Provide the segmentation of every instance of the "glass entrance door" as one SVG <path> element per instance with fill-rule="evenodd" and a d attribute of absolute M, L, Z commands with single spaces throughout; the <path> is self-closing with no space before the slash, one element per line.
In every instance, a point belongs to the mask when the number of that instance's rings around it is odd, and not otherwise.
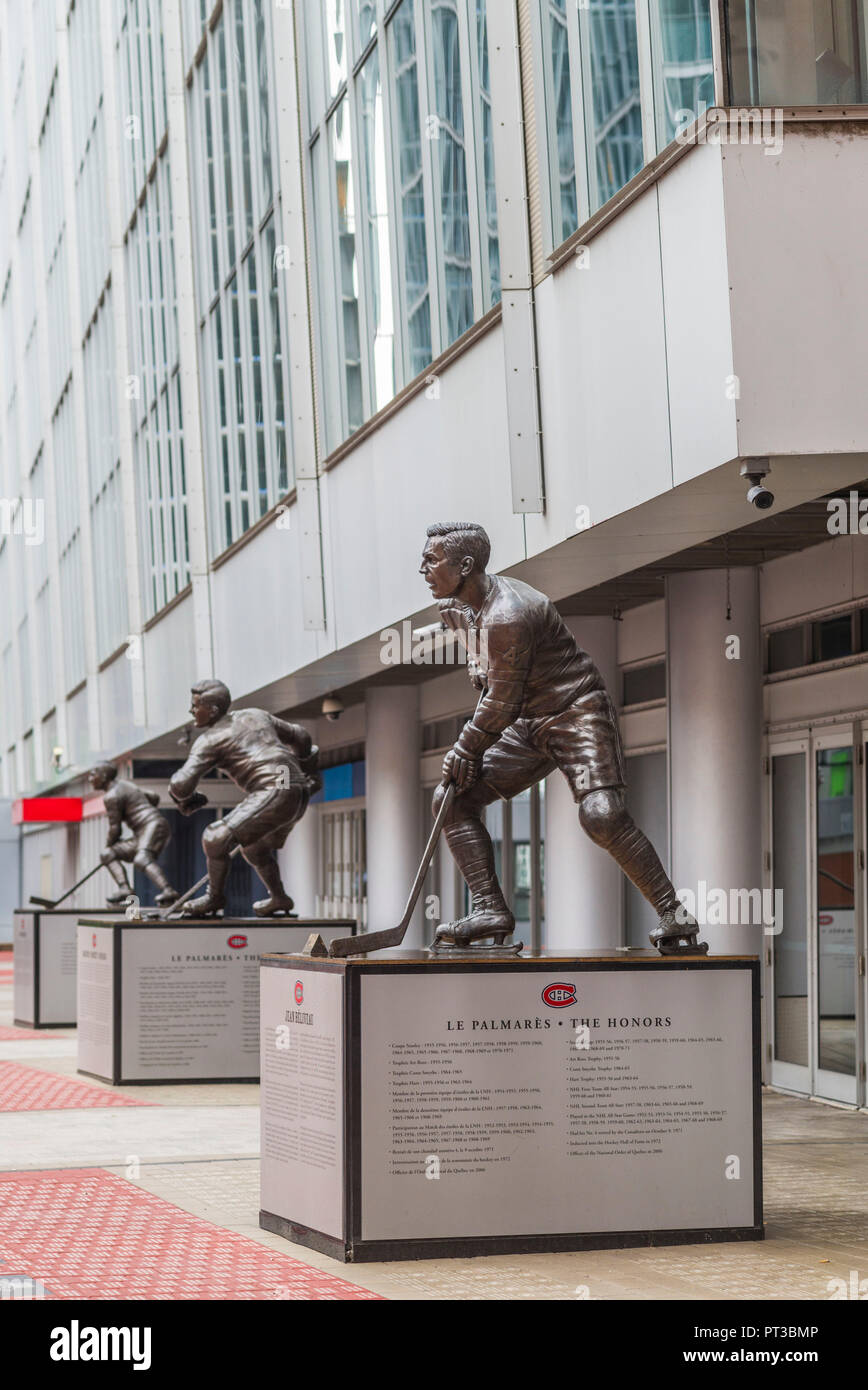
<path fill-rule="evenodd" d="M 851 733 L 817 738 L 813 752 L 815 783 L 814 845 L 815 882 L 813 887 L 815 926 L 813 953 L 816 975 L 816 1005 L 815 1012 L 816 1064 L 814 1094 L 827 1098 L 855 1104 L 857 1097 L 857 964 L 856 931 L 855 752 Z"/>
<path fill-rule="evenodd" d="M 864 984 L 866 918 L 866 805 L 868 790 L 865 769 L 865 734 L 858 723 L 770 746 L 770 882 L 775 894 L 775 929 L 766 953 L 770 987 L 767 994 L 770 1073 L 771 1085 L 848 1104 L 862 1103 L 866 1045 L 860 986 Z"/>
<path fill-rule="evenodd" d="M 812 1091 L 811 971 L 809 958 L 810 882 L 808 846 L 809 817 L 808 744 L 805 740 L 771 749 L 771 876 L 774 893 L 774 929 L 769 956 L 772 980 L 769 1026 L 771 1035 L 771 1084 L 808 1094 Z"/>

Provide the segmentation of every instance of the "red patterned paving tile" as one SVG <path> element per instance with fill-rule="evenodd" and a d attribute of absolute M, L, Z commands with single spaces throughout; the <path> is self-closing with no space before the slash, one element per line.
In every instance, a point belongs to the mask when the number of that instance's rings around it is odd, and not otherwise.
<path fill-rule="evenodd" d="M 197 1300 L 376 1300 L 378 1295 L 196 1217 L 114 1175 L 97 1168 L 49 1172 L 0 1174 L 0 1261 L 42 1283 L 57 1299 Z"/>
<path fill-rule="evenodd" d="M 0 1061 L 0 1112 L 12 1111 L 48 1110 L 150 1105 L 150 1103 L 99 1088 L 67 1076 L 57 1075 L 11 1061 Z"/>
<path fill-rule="evenodd" d="M 14 1041 L 34 1039 L 42 1039 L 47 1040 L 61 1038 L 69 1038 L 71 1034 L 52 1029 L 46 1030 L 35 1030 L 9 1025 L 0 1025 L 0 1041 Z"/>

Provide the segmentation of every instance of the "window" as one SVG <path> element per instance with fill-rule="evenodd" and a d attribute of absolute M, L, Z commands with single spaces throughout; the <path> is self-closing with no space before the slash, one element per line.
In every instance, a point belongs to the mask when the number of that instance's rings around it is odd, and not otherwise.
<path fill-rule="evenodd" d="M 812 624 L 812 661 L 819 662 L 834 660 L 849 656 L 853 653 L 852 615 L 848 613 Z"/>
<path fill-rule="evenodd" d="M 126 239 L 129 306 L 129 361 L 133 370 L 127 386 L 132 416 L 134 470 L 139 494 L 140 514 L 145 518 L 142 551 L 146 616 L 151 617 L 185 587 L 190 578 L 186 475 L 179 367 L 176 282 L 171 216 L 170 173 L 168 154 L 164 153 Z"/>
<path fill-rule="evenodd" d="M 324 6 L 304 8 L 305 50 L 313 236 L 317 251 L 316 301 L 322 386 L 321 413 L 326 452 L 336 448 L 499 300 L 501 291 L 486 8 L 485 0 L 404 0 L 391 8 L 364 0 L 329 0 Z"/>
<path fill-rule="evenodd" d="M 674 139 L 677 131 L 699 117 L 702 111 L 714 105 L 714 81 L 710 8 L 707 0 L 652 0 L 651 9 L 656 119 L 658 147 L 662 148 Z"/>
<path fill-rule="evenodd" d="M 86 676 L 86 667 L 83 610 L 83 593 L 81 536 L 79 516 L 77 458 L 76 453 L 73 396 L 77 384 L 71 379 L 53 420 L 57 542 L 59 557 L 59 585 L 65 683 L 68 691 L 79 684 Z"/>
<path fill-rule="evenodd" d="M 285 251 L 278 241 L 279 213 L 275 206 L 274 147 L 267 4 L 262 0 L 233 0 L 225 4 L 214 30 L 210 29 L 190 86 L 190 131 L 194 189 L 202 214 L 195 219 L 195 252 L 198 305 L 202 339 L 201 368 L 209 477 L 210 525 L 213 551 L 222 552 L 287 495 L 293 485 L 284 310 L 280 283 Z"/>
<path fill-rule="evenodd" d="M 666 698 L 666 667 L 664 661 L 654 664 L 623 671 L 623 706 L 635 705 Z"/>
<path fill-rule="evenodd" d="M 357 807 L 348 810 L 320 812 L 321 856 L 321 878 L 322 892 L 317 901 L 317 912 L 327 918 L 354 917 L 364 922 L 366 915 L 366 820 L 364 808 Z"/>
<path fill-rule="evenodd" d="M 119 450 L 117 435 L 117 404 L 112 293 L 109 288 L 84 346 L 83 371 L 87 425 L 89 486 L 95 573 L 116 576 L 116 582 L 96 585 L 95 591 L 98 660 L 105 660 L 120 647 L 128 633 L 124 537 Z"/>
<path fill-rule="evenodd" d="M 49 407 L 54 410 L 71 367 L 72 356 L 68 309 L 66 219 L 63 201 L 63 177 L 60 117 L 57 100 L 57 84 L 53 83 L 48 111 L 40 137 L 39 154 L 41 174 L 43 229 L 42 245 L 47 277 L 46 291 L 47 315 L 51 328 L 48 338 L 49 371 L 48 375 Z"/>
<path fill-rule="evenodd" d="M 580 11 L 580 26 L 584 66 L 585 103 L 584 107 L 591 213 L 596 211 L 639 171 L 644 163 L 637 28 L 634 0 L 589 0 L 587 8 Z"/>
<path fill-rule="evenodd" d="M 805 644 L 804 639 L 805 632 L 803 624 L 770 633 L 768 640 L 768 658 L 767 665 L 769 673 L 776 673 L 798 668 L 806 664 Z"/>
<path fill-rule="evenodd" d="M 868 652 L 868 608 L 854 608 L 846 612 L 811 622 L 802 622 L 768 634 L 767 672 L 773 674 L 793 670 L 812 664 L 840 660 Z"/>
<path fill-rule="evenodd" d="M 95 311 L 99 297 L 109 275 L 111 255 L 104 194 L 106 175 L 105 122 L 102 91 L 103 81 L 99 18 L 92 6 L 76 5 L 69 15 L 69 55 L 70 79 L 76 96 L 72 106 L 72 139 L 75 175 L 75 206 L 78 234 L 78 252 L 82 324 L 73 326 L 80 335 Z"/>
<path fill-rule="evenodd" d="M 549 189 L 550 245 L 555 249 L 638 173 L 652 153 L 663 148 L 706 107 L 714 104 L 714 78 L 711 41 L 711 0 L 538 0 L 538 25 L 547 152 L 542 170 Z"/>
<path fill-rule="evenodd" d="M 743 4 L 727 6 L 729 55 L 733 104 L 752 107 L 761 106 L 847 104 L 868 102 L 868 54 L 866 50 L 866 0 L 804 0 L 798 4 L 781 0 L 744 0 Z"/>
<path fill-rule="evenodd" d="M 162 0 L 121 0 L 117 51 L 118 55 L 120 112 L 125 138 L 122 144 L 124 153 L 125 207 L 131 214 L 158 152 L 167 124 L 162 6 Z"/>

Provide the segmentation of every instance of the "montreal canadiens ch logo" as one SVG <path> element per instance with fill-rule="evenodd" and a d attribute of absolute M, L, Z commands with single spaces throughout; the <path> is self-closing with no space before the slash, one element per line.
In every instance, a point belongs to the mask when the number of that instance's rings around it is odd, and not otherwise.
<path fill-rule="evenodd" d="M 576 1003 L 576 986 L 565 982 L 556 982 L 547 986 L 542 993 L 542 1000 L 548 1006 L 554 1008 L 563 1008 Z"/>
<path fill-rule="evenodd" d="M 238 950 L 247 946 L 248 942 L 247 936 L 242 934 L 239 934 L 228 937 L 227 943 L 230 948 Z"/>
<path fill-rule="evenodd" d="M 294 997 L 297 1004 L 302 1004 L 304 997 L 304 992 L 303 983 L 300 981 L 296 981 L 294 989 Z"/>

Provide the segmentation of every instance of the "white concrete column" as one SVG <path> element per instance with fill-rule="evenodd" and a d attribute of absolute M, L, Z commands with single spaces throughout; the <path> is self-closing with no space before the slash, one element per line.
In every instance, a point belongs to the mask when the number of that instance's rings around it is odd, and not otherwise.
<path fill-rule="evenodd" d="M 623 941 L 623 874 L 610 855 L 592 842 L 580 828 L 577 808 L 565 777 L 557 770 L 546 780 L 545 841 L 545 900 L 546 914 L 544 942 L 547 947 L 591 948 L 617 946 Z M 565 618 L 579 645 L 590 653 L 614 699 L 617 695 L 616 625 L 609 617 Z"/>
<path fill-rule="evenodd" d="M 295 903 L 295 910 L 301 916 L 314 916 L 316 911 L 316 898 L 319 891 L 319 813 L 317 807 L 309 806 L 302 819 L 291 831 L 284 846 L 277 854 L 278 861 L 285 886 Z"/>
<path fill-rule="evenodd" d="M 760 649 L 758 572 L 750 567 L 730 571 L 731 616 L 727 619 L 727 578 L 725 570 L 690 572 L 667 579 L 667 648 L 671 849 L 674 887 L 692 891 L 702 903 L 703 891 L 724 890 L 729 905 L 736 890 L 762 889 L 761 813 L 762 795 L 761 737 L 762 733 L 762 675 Z M 702 931 L 712 953 L 756 953 L 762 950 L 762 927 L 743 924 L 716 925 L 712 920 Z"/>
<path fill-rule="evenodd" d="M 400 921 L 422 852 L 420 816 L 420 737 L 418 687 L 405 686 L 376 686 L 366 692 L 366 802 L 368 930 L 379 931 L 396 925 Z M 418 906 L 404 944 L 415 947 L 422 943 L 422 912 Z"/>

